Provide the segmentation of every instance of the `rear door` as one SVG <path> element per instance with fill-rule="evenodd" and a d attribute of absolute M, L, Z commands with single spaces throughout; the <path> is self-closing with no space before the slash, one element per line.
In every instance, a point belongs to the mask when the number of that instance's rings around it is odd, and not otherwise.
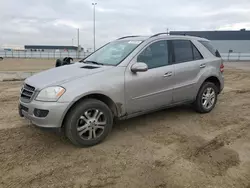
<path fill-rule="evenodd" d="M 201 54 L 192 42 L 191 40 L 185 40 L 182 39 L 178 40 L 170 40 L 173 58 L 172 63 L 174 65 L 175 69 L 175 75 L 174 80 L 175 84 L 173 94 L 173 99 L 174 103 L 177 103 L 192 100 L 194 99 L 196 90 L 195 89 L 196 83 L 198 82 L 200 70 L 206 67 L 205 62 Z"/>

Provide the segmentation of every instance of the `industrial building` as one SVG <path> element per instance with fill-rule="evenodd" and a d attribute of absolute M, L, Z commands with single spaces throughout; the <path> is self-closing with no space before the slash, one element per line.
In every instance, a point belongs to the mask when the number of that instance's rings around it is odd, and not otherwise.
<path fill-rule="evenodd" d="M 25 51 L 42 52 L 72 52 L 76 52 L 78 48 L 77 46 L 66 46 L 42 45 L 3 45 L 1 48 L 2 50 L 7 51 Z M 83 49 L 82 47 L 79 47 L 79 50 L 80 52 L 84 50 Z"/>
<path fill-rule="evenodd" d="M 67 51 L 68 52 L 76 52 L 78 48 L 77 46 L 61 46 L 45 45 L 24 45 L 24 48 L 28 51 L 35 51 L 50 52 L 59 51 L 63 52 Z M 83 49 L 84 48 L 80 47 L 79 51 L 83 51 Z"/>
<path fill-rule="evenodd" d="M 212 44 L 218 49 L 220 53 L 250 53 L 250 31 L 244 30 L 246 29 L 240 29 L 242 30 L 234 31 L 170 31 L 170 35 L 185 35 L 196 36 L 200 37 L 205 38 L 211 41 Z"/>

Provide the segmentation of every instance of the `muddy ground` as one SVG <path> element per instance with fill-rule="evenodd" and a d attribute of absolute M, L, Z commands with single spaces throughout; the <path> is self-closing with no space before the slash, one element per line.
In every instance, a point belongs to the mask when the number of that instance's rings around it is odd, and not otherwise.
<path fill-rule="evenodd" d="M 227 188 L 233 187 L 240 188 L 250 188 L 250 72 L 227 67 L 225 74 L 225 89 L 219 97 L 217 107 L 209 114 L 202 115 L 196 113 L 188 106 L 165 110 L 126 121 L 117 123 L 113 131 L 106 141 L 101 144 L 91 148 L 76 148 L 65 138 L 54 133 L 35 128 L 25 120 L 19 118 L 17 111 L 17 105 L 20 82 L 0 82 L 0 101 L 1 105 L 0 120 L 0 187 L 22 188 L 31 187 L 40 187 L 107 188 L 127 187 L 132 188 L 158 188 L 201 187 L 206 188 L 210 187 Z"/>

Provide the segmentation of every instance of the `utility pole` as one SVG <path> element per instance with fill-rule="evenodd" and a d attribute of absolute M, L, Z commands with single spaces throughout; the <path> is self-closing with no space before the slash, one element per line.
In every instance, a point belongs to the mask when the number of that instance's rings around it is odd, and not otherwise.
<path fill-rule="evenodd" d="M 77 58 L 79 58 L 79 27 L 77 30 Z"/>
<path fill-rule="evenodd" d="M 167 33 L 169 36 L 169 28 L 167 28 Z"/>
<path fill-rule="evenodd" d="M 95 36 L 95 6 L 98 4 L 96 3 L 92 3 L 93 7 L 93 44 L 94 42 L 93 46 L 94 52 L 95 50 L 95 39 L 96 41 Z"/>

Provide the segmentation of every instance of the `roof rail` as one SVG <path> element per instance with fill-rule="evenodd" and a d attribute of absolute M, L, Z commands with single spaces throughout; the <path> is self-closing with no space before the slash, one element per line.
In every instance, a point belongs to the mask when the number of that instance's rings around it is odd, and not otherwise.
<path fill-rule="evenodd" d="M 116 39 L 119 40 L 132 37 L 139 37 L 139 35 L 134 35 L 130 36 L 126 36 Z"/>
<path fill-rule="evenodd" d="M 188 34 L 184 33 L 176 33 L 178 34 L 174 33 L 174 35 L 181 35 L 186 36 Z"/>
<path fill-rule="evenodd" d="M 163 33 L 158 33 L 151 36 L 150 38 L 155 37 L 161 35 L 169 35 L 171 33 L 167 32 L 161 32 Z"/>

